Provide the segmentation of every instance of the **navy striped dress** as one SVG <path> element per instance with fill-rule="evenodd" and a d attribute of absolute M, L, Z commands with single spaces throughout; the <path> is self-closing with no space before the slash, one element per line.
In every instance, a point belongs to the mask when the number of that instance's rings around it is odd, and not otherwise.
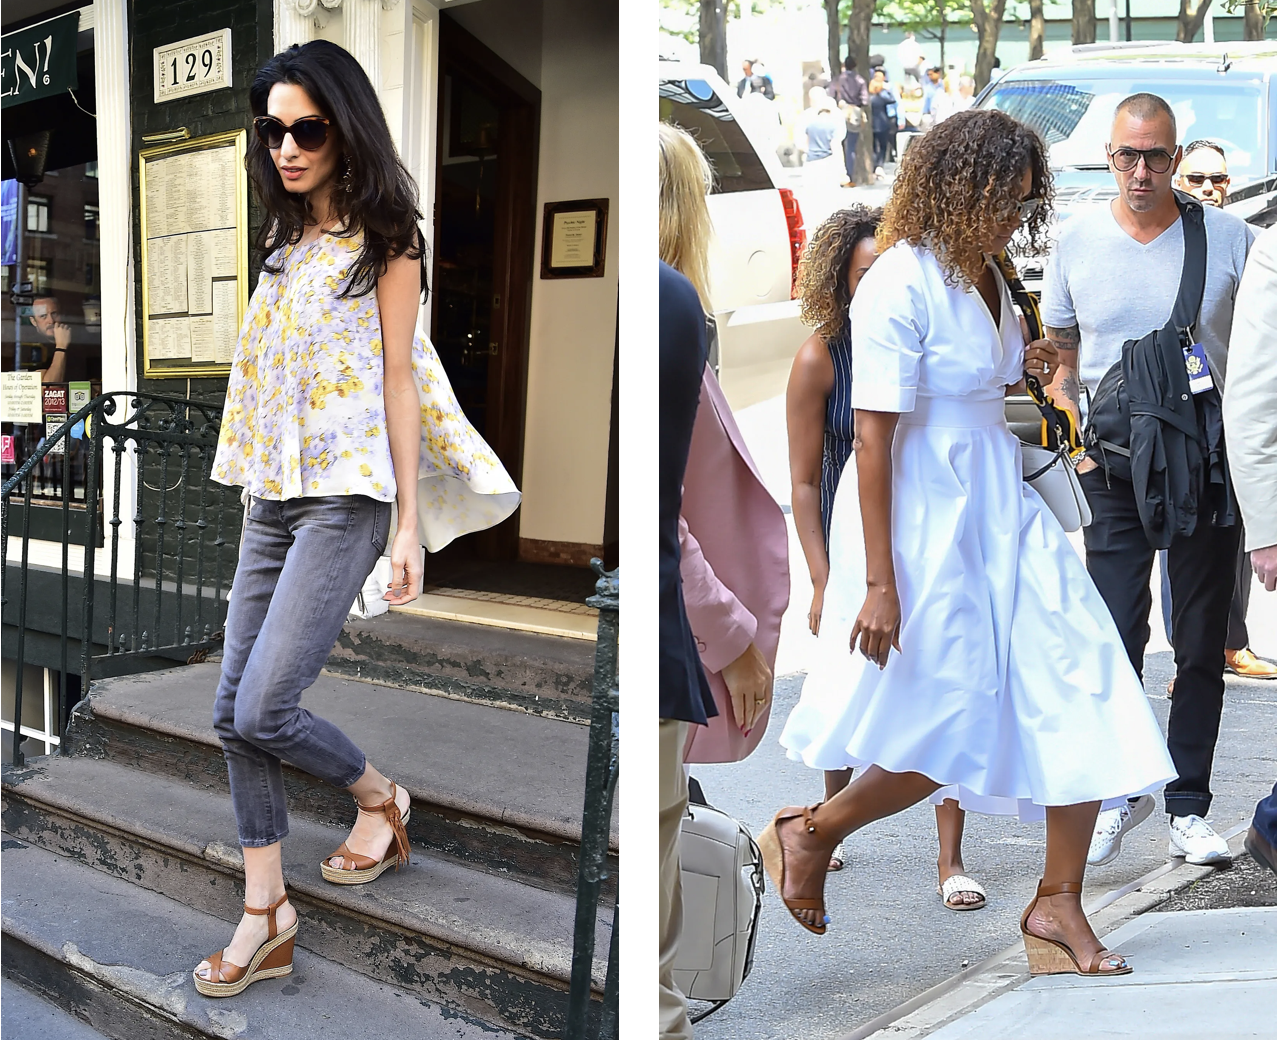
<path fill-rule="evenodd" d="M 821 512 L 825 544 L 829 546 L 831 514 L 837 487 L 844 467 L 852 452 L 854 432 L 854 419 L 852 403 L 852 362 L 851 339 L 847 329 L 837 339 L 827 342 L 834 370 L 834 382 L 827 403 L 821 485 Z"/>

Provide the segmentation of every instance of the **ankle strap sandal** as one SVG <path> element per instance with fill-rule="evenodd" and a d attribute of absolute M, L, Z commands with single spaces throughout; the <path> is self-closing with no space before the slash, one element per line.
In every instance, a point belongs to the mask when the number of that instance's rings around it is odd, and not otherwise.
<path fill-rule="evenodd" d="M 395 800 L 397 792 L 396 784 L 391 782 L 391 799 L 379 804 L 367 806 L 357 801 L 358 811 L 367 814 L 384 816 L 392 828 L 392 837 L 381 859 L 352 852 L 345 841 L 320 865 L 323 878 L 331 883 L 348 885 L 370 883 L 392 866 L 398 871 L 400 865 L 409 863 L 410 848 L 406 828 L 410 813 L 407 808 L 402 815 Z M 334 857 L 342 857 L 341 869 L 330 865 Z"/>
<path fill-rule="evenodd" d="M 253 908 L 245 905 L 244 910 L 247 914 L 268 917 L 268 938 L 255 952 L 248 965 L 243 968 L 223 959 L 224 950 L 220 950 L 206 959 L 210 966 L 209 978 L 205 978 L 193 971 L 193 978 L 196 990 L 204 996 L 223 997 L 238 995 L 254 982 L 263 979 L 285 977 L 293 972 L 293 950 L 297 927 L 296 921 L 282 932 L 277 932 L 276 911 L 288 901 L 287 894 L 266 908 Z"/>
<path fill-rule="evenodd" d="M 1081 882 L 1069 882 L 1047 885 L 1041 880 L 1031 904 L 1025 910 L 1021 920 L 1021 926 L 1029 969 L 1032 975 L 1072 973 L 1084 976 L 1111 976 L 1131 973 L 1133 969 L 1122 955 L 1110 950 L 1096 952 L 1086 963 L 1080 960 L 1070 946 L 1063 942 L 1043 937 L 1032 932 L 1029 927 L 1029 918 L 1039 899 L 1060 894 L 1079 894 L 1083 891 Z"/>

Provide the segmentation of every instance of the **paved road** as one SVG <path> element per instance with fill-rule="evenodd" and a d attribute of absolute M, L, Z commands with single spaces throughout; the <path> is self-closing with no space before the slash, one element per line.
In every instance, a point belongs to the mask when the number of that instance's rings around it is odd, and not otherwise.
<path fill-rule="evenodd" d="M 791 921 L 770 887 L 761 919 L 754 970 L 737 998 L 696 1028 L 700 1037 L 733 1039 L 828 1038 L 844 1034 L 938 982 L 1016 942 L 1018 918 L 1039 877 L 1043 856 L 1044 825 L 971 815 L 966 830 L 966 867 L 988 888 L 987 908 L 962 914 L 945 910 L 936 895 L 936 836 L 932 806 L 924 804 L 866 829 L 846 842 L 850 866 L 828 878 L 827 901 L 834 925 L 825 937 L 811 937 Z M 776 742 L 783 720 L 798 698 L 811 639 L 804 622 L 809 598 L 807 572 L 792 529 L 793 599 L 784 624 L 774 718 L 758 751 L 740 765 L 701 766 L 695 771 L 710 800 L 758 831 L 781 805 L 812 801 L 822 796 L 820 774 L 788 760 Z M 1215 801 L 1210 820 L 1224 832 L 1251 815 L 1255 803 L 1275 782 L 1275 683 L 1230 679 L 1214 774 Z M 1166 861 L 1166 822 L 1158 813 L 1128 835 L 1121 856 L 1110 866 L 1089 870 L 1085 900 L 1128 882 Z M 775 399 L 743 411 L 738 420 L 770 490 L 785 505 L 789 499 L 780 401 Z M 1172 657 L 1157 625 L 1146 661 L 1146 689 L 1160 723 L 1166 722 L 1169 703 L 1162 695 L 1173 670 Z M 1275 654 L 1275 597 L 1257 589 L 1249 612 L 1255 650 Z"/>

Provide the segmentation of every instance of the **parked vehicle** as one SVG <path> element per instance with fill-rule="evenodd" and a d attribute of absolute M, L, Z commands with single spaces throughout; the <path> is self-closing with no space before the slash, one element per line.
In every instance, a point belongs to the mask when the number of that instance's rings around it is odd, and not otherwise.
<path fill-rule="evenodd" d="M 1275 222 L 1277 163 L 1277 46 L 1274 40 L 1254 43 L 1188 44 L 1164 43 L 1082 45 L 1056 56 L 1017 66 L 982 91 L 976 107 L 1000 109 L 1033 127 L 1045 138 L 1054 172 L 1058 220 L 1066 221 L 1077 208 L 1110 201 L 1119 194 L 1104 151 L 1117 103 L 1132 93 L 1149 92 L 1166 100 L 1174 110 L 1181 145 L 1196 139 L 1210 139 L 1223 146 L 1232 182 L 1225 209 L 1256 225 L 1269 226 Z M 1028 259 L 1019 263 L 1027 288 L 1038 293 L 1044 259 Z"/>
<path fill-rule="evenodd" d="M 782 393 L 793 357 L 808 333 L 799 316 L 799 303 L 792 298 L 795 270 L 807 238 L 800 206 L 772 144 L 767 121 L 777 117 L 759 95 L 754 106 L 737 94 L 710 66 L 662 60 L 659 64 L 659 118 L 683 128 L 700 143 L 716 175 L 708 203 L 715 234 L 710 256 L 710 291 L 719 344 L 713 362 L 729 403 L 736 410 Z"/>

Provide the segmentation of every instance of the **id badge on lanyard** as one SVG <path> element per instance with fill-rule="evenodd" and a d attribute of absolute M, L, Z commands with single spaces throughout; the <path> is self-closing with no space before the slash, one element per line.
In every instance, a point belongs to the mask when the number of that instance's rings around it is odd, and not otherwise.
<path fill-rule="evenodd" d="M 1213 381 L 1206 354 L 1202 343 L 1195 343 L 1184 349 L 1185 364 L 1192 394 L 1196 395 L 1209 391 L 1213 386 Z"/>

